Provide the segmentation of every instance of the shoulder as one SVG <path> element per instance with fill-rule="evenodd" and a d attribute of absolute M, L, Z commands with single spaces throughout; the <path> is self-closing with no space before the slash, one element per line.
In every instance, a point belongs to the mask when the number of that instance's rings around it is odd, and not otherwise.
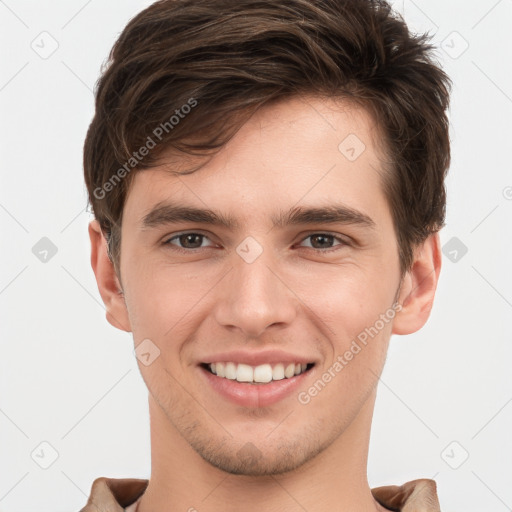
<path fill-rule="evenodd" d="M 116 478 L 98 477 L 93 481 L 89 497 L 86 506 L 79 511 L 82 512 L 96 512 L 103 509 L 115 512 L 124 512 L 124 508 L 134 502 L 145 490 L 149 482 L 147 479 L 125 478 Z"/>
<path fill-rule="evenodd" d="M 417 479 L 398 486 L 394 485 L 377 487 L 372 489 L 372 493 L 375 499 L 382 505 L 393 510 L 399 510 L 405 512 L 440 512 L 440 507 L 437 494 L 437 486 L 435 481 L 430 479 Z"/>

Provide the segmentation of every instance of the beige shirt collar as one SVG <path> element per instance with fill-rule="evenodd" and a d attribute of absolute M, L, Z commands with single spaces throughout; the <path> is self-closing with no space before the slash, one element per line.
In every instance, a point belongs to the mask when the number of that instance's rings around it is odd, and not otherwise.
<path fill-rule="evenodd" d="M 382 486 L 371 490 L 374 497 L 381 505 L 394 512 L 440 512 L 437 490 L 435 481 L 428 479 L 418 479 L 406 483 L 400 486 Z M 94 480 L 89 498 L 86 505 L 80 512 L 96 512 L 100 510 L 104 512 L 124 512 L 124 508 L 135 502 L 144 492 L 149 482 L 147 479 L 123 478 L 124 479 L 99 477 Z"/>

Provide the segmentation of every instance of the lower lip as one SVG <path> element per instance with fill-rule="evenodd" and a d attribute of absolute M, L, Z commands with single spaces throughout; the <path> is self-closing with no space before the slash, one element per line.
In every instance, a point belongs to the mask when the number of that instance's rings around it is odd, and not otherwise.
<path fill-rule="evenodd" d="M 282 400 L 298 390 L 314 369 L 314 366 L 307 371 L 296 376 L 275 381 L 263 384 L 257 384 L 243 383 L 233 380 L 217 376 L 200 365 L 199 369 L 213 389 L 221 395 L 237 405 L 247 407 L 258 408 L 270 406 Z"/>

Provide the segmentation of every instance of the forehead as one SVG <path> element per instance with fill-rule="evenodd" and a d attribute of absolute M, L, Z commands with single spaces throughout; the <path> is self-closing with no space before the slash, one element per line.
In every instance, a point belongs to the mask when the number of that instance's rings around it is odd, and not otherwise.
<path fill-rule="evenodd" d="M 202 208 L 211 208 L 216 205 L 237 211 L 237 217 L 249 219 L 264 213 L 275 221 L 277 212 L 296 206 L 338 203 L 343 202 L 350 208 L 371 212 L 386 207 L 382 184 L 383 169 L 381 139 L 373 119 L 368 112 L 347 102 L 315 97 L 296 97 L 262 107 L 248 120 L 231 140 L 209 161 L 188 158 L 180 161 L 170 153 L 168 161 L 165 156 L 160 167 L 135 172 L 125 204 L 126 216 L 137 215 L 132 220 L 140 222 L 147 213 L 159 203 L 172 200 Z M 193 167 L 200 169 L 190 174 L 176 174 Z"/>

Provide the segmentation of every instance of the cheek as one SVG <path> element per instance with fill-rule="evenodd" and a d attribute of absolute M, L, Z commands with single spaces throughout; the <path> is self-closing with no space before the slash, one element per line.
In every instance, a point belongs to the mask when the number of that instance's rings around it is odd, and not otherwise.
<path fill-rule="evenodd" d="M 385 313 L 392 305 L 398 281 L 394 276 L 385 274 L 369 266 L 353 265 L 317 267 L 315 271 L 301 273 L 300 279 L 296 275 L 293 288 L 297 295 L 306 306 L 303 310 L 307 312 L 309 308 L 328 328 L 331 338 L 354 336 L 361 330 L 374 324 L 381 313 Z"/>
<path fill-rule="evenodd" d="M 159 360 L 167 368 L 176 371 L 176 361 L 187 342 L 196 331 L 202 319 L 207 313 L 207 292 L 215 285 L 215 280 L 210 284 L 208 277 L 196 272 L 192 276 L 178 267 L 155 266 L 151 269 L 149 264 L 143 268 L 139 266 L 131 268 L 129 283 L 125 290 L 128 313 L 130 318 L 133 335 L 136 347 L 142 340 L 149 339 L 160 349 Z"/>
<path fill-rule="evenodd" d="M 157 267 L 146 258 L 141 257 L 140 261 L 145 261 L 145 265 L 139 264 L 127 265 L 126 269 L 127 283 L 125 290 L 126 300 L 130 316 L 136 321 L 135 327 L 141 329 L 150 328 L 161 335 L 166 323 L 168 329 L 172 326 L 174 318 L 179 315 L 189 294 L 188 290 L 193 289 L 182 276 L 178 268 L 168 269 Z"/>

